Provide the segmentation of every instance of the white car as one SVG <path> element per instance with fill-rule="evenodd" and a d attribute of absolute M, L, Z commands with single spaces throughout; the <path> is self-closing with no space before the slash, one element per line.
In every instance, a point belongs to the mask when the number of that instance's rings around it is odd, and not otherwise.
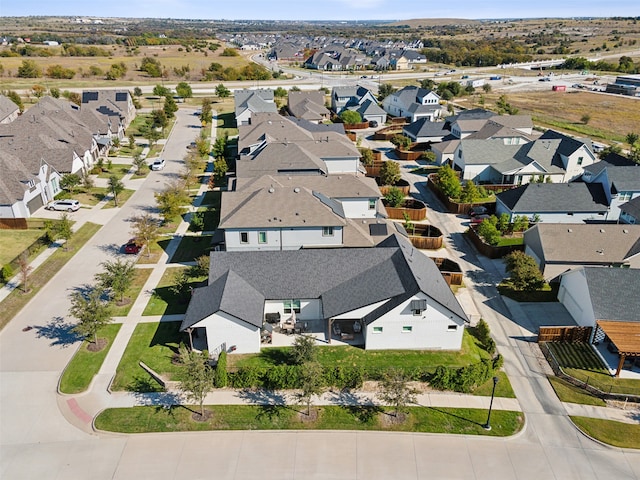
<path fill-rule="evenodd" d="M 46 205 L 45 209 L 49 210 L 64 211 L 72 212 L 77 211 L 80 207 L 80 202 L 76 200 L 72 200 L 60 200 L 52 202 Z"/>
<path fill-rule="evenodd" d="M 151 170 L 156 171 L 162 170 L 165 166 L 165 160 L 163 159 L 157 159 L 150 165 Z"/>

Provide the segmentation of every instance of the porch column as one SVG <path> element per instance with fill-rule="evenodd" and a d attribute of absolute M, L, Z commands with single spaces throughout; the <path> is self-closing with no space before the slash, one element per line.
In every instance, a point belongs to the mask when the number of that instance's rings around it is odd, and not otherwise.
<path fill-rule="evenodd" d="M 193 349 L 192 330 L 194 330 L 190 327 L 186 329 L 186 330 L 189 336 L 190 345 L 190 349 L 193 350 Z"/>
<path fill-rule="evenodd" d="M 626 354 L 624 353 L 620 353 L 620 358 L 615 376 L 618 378 L 622 369 L 626 358 Z"/>
<path fill-rule="evenodd" d="M 331 336 L 333 320 L 331 317 L 328 322 L 328 331 L 327 333 L 328 343 L 331 344 Z"/>

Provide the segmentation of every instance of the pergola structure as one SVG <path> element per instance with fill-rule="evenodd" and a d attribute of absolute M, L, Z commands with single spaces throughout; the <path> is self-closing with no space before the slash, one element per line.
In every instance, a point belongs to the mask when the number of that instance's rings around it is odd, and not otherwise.
<path fill-rule="evenodd" d="M 640 357 L 640 322 L 598 320 L 596 323 L 598 328 L 602 330 L 616 347 L 619 355 L 619 360 L 615 376 L 619 377 L 625 361 L 627 357 Z"/>

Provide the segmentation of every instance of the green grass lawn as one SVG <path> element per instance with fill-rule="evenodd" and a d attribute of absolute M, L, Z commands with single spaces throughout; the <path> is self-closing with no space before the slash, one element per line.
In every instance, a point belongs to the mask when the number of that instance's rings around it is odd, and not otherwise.
<path fill-rule="evenodd" d="M 44 232 L 45 231 L 36 229 L 20 230 L 0 229 L 0 268 L 4 265 L 10 262 L 21 254 L 26 249 L 35 242 L 39 238 L 43 236 Z"/>
<path fill-rule="evenodd" d="M 166 270 L 154 291 L 142 315 L 164 315 L 185 313 L 188 305 L 188 301 L 180 301 L 176 295 L 171 291 L 169 287 L 175 284 L 175 275 L 190 267 L 171 267 Z M 205 278 L 194 279 L 191 285 L 195 287 L 199 285 Z"/>
<path fill-rule="evenodd" d="M 131 285 L 124 295 L 125 299 L 130 299 L 126 304 L 119 306 L 114 303 L 112 314 L 114 316 L 125 316 L 128 314 L 145 283 L 148 279 L 152 271 L 152 268 L 136 268 L 133 275 L 133 280 Z"/>
<path fill-rule="evenodd" d="M 500 294 L 519 302 L 557 302 L 559 283 L 549 284 L 545 284 L 543 288 L 535 291 L 523 291 L 514 289 L 509 281 L 506 280 L 501 283 L 497 287 Z"/>
<path fill-rule="evenodd" d="M 583 343 L 564 343 L 550 342 L 547 344 L 565 373 L 606 393 L 618 393 L 640 395 L 640 380 L 628 379 L 612 377 L 590 345 Z"/>
<path fill-rule="evenodd" d="M 495 394 L 496 397 L 512 398 L 516 398 L 515 393 L 505 372 L 499 370 L 496 374 L 499 380 L 496 385 Z M 475 389 L 471 394 L 475 396 L 491 396 L 493 388 L 493 379 L 489 379 L 489 380 Z"/>
<path fill-rule="evenodd" d="M 124 189 L 118 196 L 118 207 L 123 206 L 133 194 L 135 190 L 128 189 Z M 103 209 L 116 208 L 116 205 L 113 198 L 104 205 Z"/>
<path fill-rule="evenodd" d="M 154 322 L 150 323 L 141 323 L 136 326 L 118 366 L 112 386 L 113 390 L 121 391 L 125 390 L 132 391 L 147 392 L 162 391 L 162 387 L 144 370 L 138 365 L 141 360 L 155 371 L 161 374 L 165 374 L 175 380 L 179 380 L 180 367 L 172 363 L 173 356 L 177 353 L 180 342 L 188 343 L 188 336 L 179 332 L 180 322 Z"/>
<path fill-rule="evenodd" d="M 618 447 L 627 448 L 640 449 L 640 424 L 631 424 L 607 420 L 583 417 L 576 417 L 572 416 L 571 419 L 580 429 L 590 436 L 604 443 Z"/>
<path fill-rule="evenodd" d="M 211 243 L 212 235 L 200 235 L 198 236 L 185 236 L 181 239 L 180 244 L 171 258 L 169 263 L 179 263 L 193 261 L 198 257 L 209 253 L 211 249 Z"/>
<path fill-rule="evenodd" d="M 225 135 L 229 136 L 233 136 L 238 134 L 238 130 L 236 126 L 235 120 L 235 116 L 234 112 L 218 112 L 217 119 L 217 136 L 221 137 Z"/>
<path fill-rule="evenodd" d="M 606 402 L 599 398 L 591 395 L 584 390 L 573 385 L 560 378 L 553 376 L 548 377 L 551 384 L 559 399 L 563 402 L 599 406 L 606 406 Z"/>
<path fill-rule="evenodd" d="M 501 237 L 497 245 L 495 246 L 499 247 L 506 246 L 523 245 L 524 241 L 523 237 L 503 237 L 505 236 Z"/>
<path fill-rule="evenodd" d="M 480 348 L 476 339 L 465 330 L 461 351 L 396 350 L 386 350 L 370 351 L 351 346 L 321 347 L 317 349 L 319 362 L 325 366 L 348 365 L 359 365 L 368 371 L 384 370 L 391 367 L 395 367 L 408 370 L 416 368 L 421 368 L 433 372 L 438 365 L 459 367 L 478 362 L 483 358 L 489 358 L 488 354 Z M 256 354 L 247 354 L 229 355 L 228 360 L 228 367 L 232 369 L 248 366 L 263 368 L 275 365 L 287 364 L 289 360 L 288 351 L 290 347 L 268 347 Z"/>
<path fill-rule="evenodd" d="M 104 170 L 99 174 L 98 173 L 98 178 L 104 178 L 108 179 L 112 176 L 116 176 L 118 179 L 122 179 L 129 171 L 131 168 L 131 164 L 117 164 L 113 163 L 109 169 L 105 164 Z"/>
<path fill-rule="evenodd" d="M 165 237 L 161 237 L 149 245 L 149 252 L 145 248 L 144 252 L 139 255 L 137 262 L 141 264 L 153 264 L 157 263 L 160 258 L 162 254 L 167 248 L 172 238 Z"/>
<path fill-rule="evenodd" d="M 91 188 L 78 190 L 74 192 L 63 191 L 56 196 L 56 200 L 65 199 L 75 199 L 79 201 L 82 206 L 93 206 L 102 201 L 107 193 L 107 189 L 102 187 L 93 187 Z"/>
<path fill-rule="evenodd" d="M 289 406 L 258 406 L 216 405 L 206 407 L 212 414 L 207 422 L 195 422 L 190 415 L 198 408 L 177 406 L 167 409 L 150 406 L 104 410 L 96 419 L 96 427 L 101 430 L 129 433 L 184 431 L 229 430 L 351 430 L 422 432 L 492 436 L 500 437 L 513 435 L 523 427 L 523 415 L 519 412 L 493 410 L 492 415 L 491 430 L 487 431 L 482 426 L 486 420 L 487 411 L 480 409 L 466 409 L 410 407 L 404 422 L 395 424 L 383 420 L 390 418 L 391 410 L 367 406 L 333 406 L 311 407 L 318 413 L 315 421 L 300 421 L 301 416 L 305 414 L 307 407 Z"/>
<path fill-rule="evenodd" d="M 103 327 L 98 333 L 98 337 L 107 339 L 107 346 L 98 352 L 92 352 L 86 349 L 90 342 L 84 341 L 79 349 L 73 357 L 64 372 L 60 382 L 60 392 L 68 394 L 73 394 L 85 391 L 94 377 L 98 372 L 104 360 L 110 349 L 117 334 L 121 327 L 121 324 L 110 324 Z"/>
<path fill-rule="evenodd" d="M 67 245 L 67 250 L 60 248 L 39 267 L 31 273 L 29 281 L 30 289 L 29 293 L 23 293 L 19 288 L 13 291 L 1 302 L 0 317 L 0 329 L 4 327 L 74 255 L 102 226 L 87 222 L 72 236 Z"/>

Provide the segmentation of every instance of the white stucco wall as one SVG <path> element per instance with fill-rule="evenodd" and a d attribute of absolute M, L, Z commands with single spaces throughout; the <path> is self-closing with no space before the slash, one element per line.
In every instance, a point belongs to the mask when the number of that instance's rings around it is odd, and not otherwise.
<path fill-rule="evenodd" d="M 346 218 L 376 218 L 377 209 L 369 209 L 369 198 L 336 198 L 335 200 L 339 201 L 342 205 Z M 376 197 L 376 207 L 378 202 Z"/>
<path fill-rule="evenodd" d="M 354 174 L 358 173 L 359 163 L 359 157 L 333 158 L 326 158 L 322 157 L 322 159 L 325 163 L 328 173 L 331 174 L 350 173 Z"/>
<path fill-rule="evenodd" d="M 296 321 L 313 320 L 322 319 L 321 304 L 320 299 L 299 299 L 301 309 L 300 313 L 296 313 Z M 291 316 L 291 313 L 284 313 L 284 300 L 267 300 L 265 302 L 264 313 L 280 313 L 281 319 L 283 321 L 287 319 Z"/>
<path fill-rule="evenodd" d="M 591 302 L 587 283 L 582 269 L 569 271 L 562 276 L 558 296 L 560 303 L 562 303 L 574 319 L 578 325 L 595 327 L 595 316 Z"/>
<path fill-rule="evenodd" d="M 192 327 L 205 327 L 207 336 L 208 348 L 211 352 L 219 347 L 222 343 L 226 343 L 227 350 L 235 344 L 236 350 L 228 353 L 256 353 L 260 351 L 260 328 L 240 320 L 235 317 L 224 312 L 219 311 L 202 320 Z"/>
<path fill-rule="evenodd" d="M 410 306 L 411 300 L 406 301 L 377 320 L 367 325 L 365 330 L 366 340 L 365 348 L 369 350 L 390 349 L 432 349 L 459 350 L 461 346 L 464 327 L 464 321 L 428 298 L 428 308 L 420 315 L 413 315 Z M 382 327 L 383 331 L 379 333 L 374 333 L 374 327 Z M 402 327 L 412 327 L 412 332 L 404 332 Z M 419 294 L 412 299 L 422 299 L 427 297 Z M 455 326 L 455 329 L 449 330 L 449 326 Z"/>
<path fill-rule="evenodd" d="M 512 214 L 510 210 L 499 200 L 496 203 L 496 215 L 498 216 L 503 213 L 509 214 L 512 222 L 515 216 L 524 215 L 530 218 L 537 214 L 540 216 L 540 222 L 547 223 L 567 223 L 578 224 L 585 223 L 586 220 L 603 221 L 607 219 L 606 213 L 602 215 L 594 212 L 578 213 L 574 213 L 571 215 L 568 213 L 556 213 L 534 212 L 516 212 Z"/>
<path fill-rule="evenodd" d="M 281 234 L 282 250 L 294 249 L 298 249 L 304 246 L 342 246 L 342 227 L 333 227 L 333 236 L 323 236 L 323 231 L 322 227 L 311 227 L 309 228 L 282 229 Z"/>
<path fill-rule="evenodd" d="M 341 246 L 343 241 L 343 228 L 340 226 L 334 226 L 332 236 L 323 236 L 323 227 L 295 228 L 271 229 L 225 229 L 225 235 L 226 251 L 234 251 L 281 250 L 289 250 L 298 249 L 304 246 L 308 247 L 313 246 Z M 259 243 L 259 232 L 266 232 L 267 243 Z M 248 243 L 241 243 L 241 232 L 246 232 L 248 237 Z"/>
<path fill-rule="evenodd" d="M 252 230 L 248 229 L 225 229 L 225 242 L 227 251 L 250 250 L 280 250 L 281 246 L 280 233 L 280 229 L 265 229 Z M 267 236 L 267 243 L 259 243 L 259 232 L 266 232 Z M 248 243 L 241 243 L 241 232 L 246 232 L 248 235 Z"/>

